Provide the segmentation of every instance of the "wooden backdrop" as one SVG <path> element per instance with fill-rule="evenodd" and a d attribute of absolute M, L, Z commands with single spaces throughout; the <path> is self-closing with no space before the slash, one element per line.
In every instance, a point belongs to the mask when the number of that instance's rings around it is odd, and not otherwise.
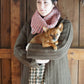
<path fill-rule="evenodd" d="M 0 84 L 20 84 L 20 76 L 21 78 L 20 69 L 20 64 L 18 60 L 14 57 L 13 50 L 15 42 L 23 25 L 27 20 L 28 23 L 33 14 L 36 8 L 35 4 L 36 4 L 35 0 L 0 0 Z M 73 26 L 74 33 L 74 37 L 73 41 L 72 46 L 69 50 L 68 55 L 69 61 L 69 65 L 71 74 L 72 84 L 84 84 L 84 76 L 83 78 L 84 72 L 83 74 L 84 70 L 84 34 L 83 36 L 84 32 L 84 7 L 80 1 L 81 0 L 58 0 L 58 2 L 59 8 L 61 12 L 63 17 L 70 20 L 72 22 Z"/>

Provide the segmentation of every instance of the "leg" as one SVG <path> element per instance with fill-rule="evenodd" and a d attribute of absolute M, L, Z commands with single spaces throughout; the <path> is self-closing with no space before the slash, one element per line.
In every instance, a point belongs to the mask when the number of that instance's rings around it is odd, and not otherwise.
<path fill-rule="evenodd" d="M 57 46 L 55 44 L 51 44 L 51 45 L 55 51 L 56 49 L 57 51 Z"/>
<path fill-rule="evenodd" d="M 51 46 L 50 43 L 44 42 L 46 43 L 42 43 L 42 47 L 50 47 Z"/>
<path fill-rule="evenodd" d="M 55 45 L 58 45 L 58 41 L 57 42 L 56 40 Z"/>
<path fill-rule="evenodd" d="M 51 43 L 44 42 L 46 43 L 42 43 L 42 47 L 48 47 L 52 46 L 54 50 L 57 50 L 57 46 L 55 44 Z"/>

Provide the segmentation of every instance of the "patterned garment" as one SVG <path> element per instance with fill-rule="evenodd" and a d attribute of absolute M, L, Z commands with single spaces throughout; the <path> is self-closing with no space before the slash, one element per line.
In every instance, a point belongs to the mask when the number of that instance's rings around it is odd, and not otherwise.
<path fill-rule="evenodd" d="M 29 84 L 45 84 L 44 81 L 44 76 L 45 64 L 41 64 L 39 68 L 31 68 L 30 73 Z"/>
<path fill-rule="evenodd" d="M 32 34 L 41 33 L 43 32 L 43 27 L 52 28 L 54 28 L 57 24 L 59 20 L 61 15 L 58 9 L 57 8 L 53 8 L 52 12 L 50 13 L 46 16 L 42 18 L 38 11 L 36 10 L 32 17 L 31 22 L 31 30 L 32 28 L 31 32 Z"/>

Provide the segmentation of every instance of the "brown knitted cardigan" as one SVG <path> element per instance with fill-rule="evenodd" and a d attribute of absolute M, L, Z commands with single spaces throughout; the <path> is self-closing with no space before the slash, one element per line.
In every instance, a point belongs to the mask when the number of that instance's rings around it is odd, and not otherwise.
<path fill-rule="evenodd" d="M 46 64 L 45 73 L 45 83 L 48 84 L 71 84 L 70 71 L 69 72 L 68 61 L 67 57 L 68 49 L 69 49 L 72 42 L 73 36 L 73 30 L 71 22 L 67 20 L 63 20 L 61 17 L 58 23 L 59 24 L 61 22 L 63 22 L 64 27 L 63 32 L 62 32 L 60 37 L 59 40 L 58 50 L 56 51 L 54 51 L 51 47 L 47 48 L 42 48 L 42 46 L 38 44 L 31 44 L 29 47 L 28 52 L 25 51 L 25 48 L 27 44 L 33 36 L 34 35 L 30 34 L 31 28 L 27 23 L 25 24 L 20 33 L 16 41 L 16 43 L 14 49 L 14 54 L 19 61 L 23 64 L 23 70 L 20 71 L 22 71 L 21 76 L 21 84 L 28 84 L 29 73 L 30 67 L 35 67 L 39 66 L 37 67 L 41 66 L 39 65 L 35 62 L 35 59 L 50 59 L 50 62 Z"/>

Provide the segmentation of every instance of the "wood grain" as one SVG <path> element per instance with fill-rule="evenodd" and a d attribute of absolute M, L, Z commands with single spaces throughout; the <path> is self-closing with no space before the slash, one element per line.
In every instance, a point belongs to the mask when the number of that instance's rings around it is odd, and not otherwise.
<path fill-rule="evenodd" d="M 72 47 L 78 47 L 79 33 L 79 0 L 58 0 L 58 6 L 63 18 L 70 20 L 72 23 L 74 32 L 74 36 L 73 40 Z"/>
<path fill-rule="evenodd" d="M 0 49 L 1 47 L 1 0 L 0 1 Z"/>
<path fill-rule="evenodd" d="M 26 24 L 27 18 L 27 14 L 26 7 L 27 9 L 27 4 L 26 0 L 19 0 L 21 1 L 20 5 L 21 3 L 20 7 L 21 11 L 20 9 L 20 15 L 21 15 L 20 20 L 21 22 L 20 21 L 21 25 L 21 29 L 23 26 L 25 22 Z M 28 1 L 29 0 L 27 0 L 27 1 Z"/>
<path fill-rule="evenodd" d="M 84 60 L 84 49 L 75 48 L 71 48 L 70 50 L 69 48 L 68 55 L 68 59 L 80 60 Z"/>
<path fill-rule="evenodd" d="M 4 59 L 2 61 L 2 84 L 11 84 L 11 64 L 10 60 Z"/>
<path fill-rule="evenodd" d="M 79 64 L 79 83 L 77 84 L 84 84 L 84 60 L 82 61 L 80 61 Z"/>
<path fill-rule="evenodd" d="M 10 0 L 1 0 L 1 48 L 10 48 Z"/>
<path fill-rule="evenodd" d="M 11 49 L 0 49 L 0 59 L 11 59 Z"/>
<path fill-rule="evenodd" d="M 11 35 L 11 49 L 13 49 L 17 38 L 19 34 L 20 30 L 20 0 L 11 0 L 11 32 L 12 30 Z M 11 52 L 11 70 L 12 76 L 11 74 L 12 80 L 12 84 L 21 84 L 20 81 L 20 76 L 21 78 L 20 71 L 20 64 L 16 58 L 14 57 L 13 50 Z"/>
<path fill-rule="evenodd" d="M 84 48 L 84 34 L 83 36 L 84 32 L 84 5 L 83 7 L 82 3 L 80 3 L 80 47 L 83 48 Z"/>
<path fill-rule="evenodd" d="M 36 0 L 4 0 L 0 0 L 0 5 L 1 3 L 0 10 L 1 10 L 0 15 L 1 18 L 0 23 L 0 56 L 0 84 L 21 84 L 20 81 L 21 74 L 20 73 L 20 64 L 16 58 L 14 56 L 13 51 L 14 45 L 18 36 L 20 32 L 20 30 L 23 25 L 26 21 L 29 22 L 32 16 L 36 9 Z M 73 25 L 74 35 L 73 44 L 72 42 L 72 47 L 79 47 L 77 48 L 73 48 L 69 49 L 68 54 L 69 65 L 71 76 L 72 84 L 84 84 L 84 79 L 83 75 L 84 69 L 84 37 L 83 33 L 84 33 L 83 29 L 84 25 L 84 5 L 83 7 L 81 3 L 79 3 L 79 0 L 58 0 L 59 7 L 63 17 L 71 21 Z M 11 24 L 11 28 L 10 26 Z M 81 48 L 83 49 L 80 49 Z"/>
<path fill-rule="evenodd" d="M 69 59 L 69 65 L 71 77 L 71 84 L 78 84 L 78 75 L 79 77 L 78 72 L 78 61 L 77 60 Z"/>
<path fill-rule="evenodd" d="M 0 84 L 2 84 L 2 62 L 0 58 Z"/>
<path fill-rule="evenodd" d="M 8 54 L 9 53 L 10 54 L 11 53 L 11 49 L 0 49 L 0 54 Z"/>
<path fill-rule="evenodd" d="M 30 20 L 30 0 L 27 0 L 27 17 L 26 15 L 27 19 L 28 24 Z"/>
<path fill-rule="evenodd" d="M 27 21 L 29 22 L 36 9 L 36 0 L 31 1 L 33 0 L 28 0 L 27 3 L 28 4 L 27 7 L 28 10 L 27 11 L 28 16 L 27 17 Z"/>

